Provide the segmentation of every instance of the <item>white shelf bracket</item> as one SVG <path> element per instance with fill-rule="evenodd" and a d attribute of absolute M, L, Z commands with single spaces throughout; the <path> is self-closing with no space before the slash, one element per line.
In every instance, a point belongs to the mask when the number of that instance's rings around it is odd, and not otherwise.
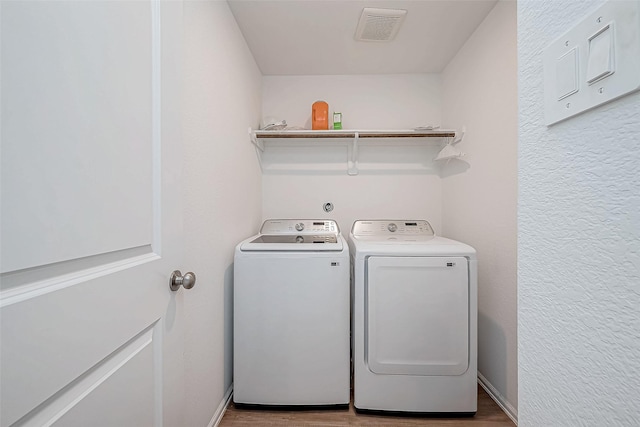
<path fill-rule="evenodd" d="M 460 132 L 455 132 L 455 135 L 453 139 L 449 144 L 452 145 L 454 145 L 461 142 L 464 138 L 466 131 L 466 126 L 463 126 Z"/>
<path fill-rule="evenodd" d="M 250 140 L 256 147 L 258 149 L 262 152 L 264 152 L 264 146 L 262 142 L 256 136 L 255 131 L 252 130 L 252 128 L 249 128 L 248 131 L 250 138 Z"/>
<path fill-rule="evenodd" d="M 348 154 L 348 175 L 354 176 L 358 174 L 358 149 L 359 133 L 355 132 L 352 144 L 349 145 Z"/>
<path fill-rule="evenodd" d="M 437 155 L 433 160 L 436 161 L 442 160 L 446 160 L 445 165 L 449 163 L 451 159 L 458 158 L 465 156 L 466 154 L 453 146 L 457 144 L 463 140 L 467 128 L 463 126 L 461 131 L 459 132 L 456 131 L 454 136 L 444 145 Z"/>

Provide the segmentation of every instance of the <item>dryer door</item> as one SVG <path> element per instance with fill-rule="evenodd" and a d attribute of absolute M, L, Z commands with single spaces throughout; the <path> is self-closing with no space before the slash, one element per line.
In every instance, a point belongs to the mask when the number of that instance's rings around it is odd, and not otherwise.
<path fill-rule="evenodd" d="M 370 371 L 380 374 L 433 375 L 461 375 L 467 370 L 469 363 L 469 276 L 467 259 L 463 257 L 372 257 L 367 260 L 365 331 L 367 353 L 366 357 Z"/>

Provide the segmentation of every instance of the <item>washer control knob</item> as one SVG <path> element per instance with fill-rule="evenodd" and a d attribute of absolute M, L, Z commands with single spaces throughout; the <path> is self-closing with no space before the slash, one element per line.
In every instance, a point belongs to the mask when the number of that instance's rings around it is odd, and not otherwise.
<path fill-rule="evenodd" d="M 387 229 L 391 232 L 395 232 L 397 229 L 397 225 L 394 223 L 389 223 Z"/>
<path fill-rule="evenodd" d="M 295 223 L 295 228 L 297 231 L 301 231 L 304 230 L 304 223 L 297 223 L 296 225 Z"/>

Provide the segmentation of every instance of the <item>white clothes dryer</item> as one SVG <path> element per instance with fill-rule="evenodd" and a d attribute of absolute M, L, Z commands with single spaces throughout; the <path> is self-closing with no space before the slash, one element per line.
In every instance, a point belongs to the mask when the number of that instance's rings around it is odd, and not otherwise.
<path fill-rule="evenodd" d="M 442 415 L 474 415 L 477 410 L 477 266 L 476 251 L 466 244 L 436 236 L 430 224 L 423 220 L 360 220 L 353 224 L 349 242 L 352 259 L 352 342 L 354 378 L 354 406 L 361 411 L 386 411 Z"/>
<path fill-rule="evenodd" d="M 272 219 L 264 222 L 259 234 L 245 240 L 236 246 L 234 269 L 234 402 L 239 405 L 300 406 L 316 405 L 347 406 L 350 400 L 350 327 L 349 255 L 348 246 L 335 221 L 325 220 L 284 220 Z"/>

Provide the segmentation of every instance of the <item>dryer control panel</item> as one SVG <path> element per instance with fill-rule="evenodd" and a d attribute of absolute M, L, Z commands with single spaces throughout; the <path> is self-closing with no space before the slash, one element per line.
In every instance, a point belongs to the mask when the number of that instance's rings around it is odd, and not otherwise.
<path fill-rule="evenodd" d="M 293 234 L 297 235 L 306 234 L 339 234 L 339 229 L 336 221 L 330 220 L 307 220 L 285 219 L 271 219 L 265 221 L 261 227 L 260 234 L 275 235 L 285 234 L 286 235 Z"/>
<path fill-rule="evenodd" d="M 357 220 L 353 226 L 351 232 L 354 237 L 364 237 L 368 236 L 383 237 L 403 236 L 421 238 L 429 238 L 434 236 L 434 231 L 430 224 L 425 220 Z"/>

